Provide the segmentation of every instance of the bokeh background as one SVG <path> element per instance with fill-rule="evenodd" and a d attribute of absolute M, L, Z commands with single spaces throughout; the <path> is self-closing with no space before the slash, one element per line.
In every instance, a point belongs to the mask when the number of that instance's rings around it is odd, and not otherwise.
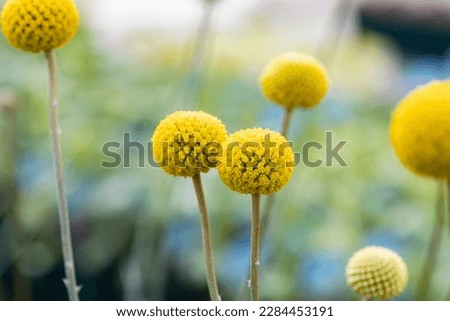
<path fill-rule="evenodd" d="M 263 300 L 355 300 L 359 299 L 345 284 L 345 265 L 352 253 L 365 245 L 380 245 L 396 250 L 405 260 L 410 270 L 410 281 L 401 301 L 414 299 L 420 271 L 426 255 L 434 218 L 437 185 L 434 181 L 414 176 L 401 165 L 392 151 L 388 137 L 390 115 L 396 103 L 410 90 L 433 79 L 444 79 L 450 77 L 450 2 L 445 0 L 379 0 L 375 1 L 339 0 L 129 0 L 77 0 L 83 24 L 74 40 L 58 52 L 62 135 L 78 280 L 82 285 L 81 300 L 208 300 L 195 193 L 190 180 L 166 176 L 159 168 L 139 167 L 137 149 L 131 150 L 131 168 L 103 168 L 102 145 L 109 141 L 123 142 L 123 133 L 131 133 L 131 139 L 146 144 L 160 120 L 173 111 L 181 109 L 201 109 L 221 118 L 230 132 L 255 125 L 280 130 L 282 109 L 265 100 L 260 93 L 258 76 L 266 62 L 279 53 L 292 50 L 315 54 L 329 69 L 332 86 L 327 98 L 317 109 L 296 112 L 289 136 L 298 152 L 304 143 L 314 140 L 324 144 L 326 131 L 333 131 L 333 139 L 348 141 L 341 153 L 348 166 L 297 167 L 290 183 L 277 196 L 274 216 L 262 249 L 261 287 Z M 68 297 L 61 280 L 63 276 L 47 112 L 47 73 L 43 55 L 32 55 L 10 48 L 4 37 L 0 37 L 0 91 L 11 90 L 21 99 L 18 112 L 0 114 L 0 296 L 1 300 L 64 300 Z M 219 286 L 225 300 L 248 299 L 246 280 L 248 266 L 251 201 L 249 197 L 228 191 L 213 169 L 203 179 L 211 217 Z M 450 290 L 450 244 L 447 232 L 426 299 L 445 300 Z M 323 159 L 323 150 L 313 156 Z"/>

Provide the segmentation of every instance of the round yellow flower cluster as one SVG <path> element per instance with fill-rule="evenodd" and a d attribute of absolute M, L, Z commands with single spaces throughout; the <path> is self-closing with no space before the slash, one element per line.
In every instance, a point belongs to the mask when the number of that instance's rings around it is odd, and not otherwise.
<path fill-rule="evenodd" d="M 417 174 L 442 179 L 450 179 L 450 80 L 440 82 L 434 81 L 413 91 L 399 103 L 393 115 L 390 130 L 390 136 L 395 151 L 399 159 L 408 169 Z"/>
<path fill-rule="evenodd" d="M 268 99 L 288 109 L 296 107 L 312 107 L 318 104 L 324 97 L 328 89 L 328 76 L 325 68 L 318 60 L 311 56 L 303 53 L 291 52 L 286 52 L 275 57 L 267 64 L 260 77 L 260 82 L 263 93 Z"/>
<path fill-rule="evenodd" d="M 350 287 L 364 298 L 369 300 L 376 299 L 389 299 L 397 296 L 402 293 L 406 286 L 408 278 L 408 270 L 402 258 L 393 251 L 386 248 L 375 246 L 370 246 L 362 249 L 353 254 L 348 263 L 346 269 L 347 282 Z"/>
<path fill-rule="evenodd" d="M 79 17 L 78 12 L 73 0 L 8 0 L 4 6 L 1 15 L 1 24 L 2 30 L 9 43 L 14 47 L 30 52 L 50 51 L 49 50 L 61 47 L 70 41 L 76 33 L 79 25 Z"/>
<path fill-rule="evenodd" d="M 270 194 L 275 192 L 282 188 L 289 181 L 294 169 L 294 155 L 291 147 L 283 136 L 276 132 L 267 129 L 255 128 L 239 131 L 229 136 L 223 145 L 225 153 L 223 160 L 218 167 L 220 177 L 225 184 L 231 189 L 240 193 L 249 194 Z"/>
<path fill-rule="evenodd" d="M 225 140 L 227 136 L 227 132 L 222 122 L 217 118 L 211 115 L 201 111 L 179 111 L 169 115 L 159 123 L 152 138 L 153 148 L 153 157 L 166 173 L 177 176 L 191 177 L 202 172 L 208 172 L 211 167 L 215 167 L 221 149 L 221 145 Z"/>

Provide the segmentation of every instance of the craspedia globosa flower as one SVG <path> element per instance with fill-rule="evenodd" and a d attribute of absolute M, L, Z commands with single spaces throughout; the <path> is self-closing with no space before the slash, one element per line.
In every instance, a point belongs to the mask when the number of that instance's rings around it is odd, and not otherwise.
<path fill-rule="evenodd" d="M 48 51 L 56 48 L 60 48 L 71 40 L 76 33 L 79 25 L 79 15 L 73 0 L 8 0 L 4 6 L 1 15 L 1 24 L 2 30 L 9 43 L 14 47 L 30 52 Z"/>
<path fill-rule="evenodd" d="M 166 173 L 177 176 L 191 177 L 202 172 L 208 172 L 210 168 L 215 167 L 221 148 L 221 144 L 225 141 L 227 134 L 225 127 L 219 119 L 207 113 L 200 111 L 179 111 L 169 115 L 159 123 L 152 137 L 153 149 L 153 157 Z"/>
<path fill-rule="evenodd" d="M 291 52 L 287 52 L 277 56 L 268 63 L 264 69 L 260 77 L 260 83 L 264 96 L 275 103 L 287 108 L 302 107 L 306 108 L 315 106 L 323 99 L 328 89 L 328 78 L 326 69 L 318 60 L 311 56 L 303 53 Z"/>
<path fill-rule="evenodd" d="M 408 169 L 417 174 L 440 179 L 450 179 L 450 80 L 440 82 L 434 81 L 424 86 L 419 87 L 414 90 L 401 101 L 396 108 L 393 114 L 390 129 L 390 138 L 396 154 L 399 159 Z"/>
<path fill-rule="evenodd" d="M 407 285 L 408 275 L 407 267 L 402 258 L 396 253 L 386 248 L 375 246 L 368 246 L 354 253 L 347 264 L 346 271 L 347 284 L 355 291 L 364 298 L 369 300 L 378 299 L 390 299 L 395 297 L 402 293 Z"/>
<path fill-rule="evenodd" d="M 294 155 L 291 146 L 281 134 L 267 129 L 255 128 L 239 131 L 229 136 L 223 145 L 224 153 L 224 157 L 218 167 L 218 171 L 221 179 L 230 189 L 245 194 L 270 194 L 275 192 L 282 188 L 290 179 L 294 169 Z"/>

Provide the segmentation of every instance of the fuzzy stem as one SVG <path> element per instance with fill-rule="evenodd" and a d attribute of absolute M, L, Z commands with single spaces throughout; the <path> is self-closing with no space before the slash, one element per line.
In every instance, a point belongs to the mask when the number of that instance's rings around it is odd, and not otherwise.
<path fill-rule="evenodd" d="M 272 218 L 273 209 L 275 202 L 276 193 L 271 193 L 267 198 L 262 215 L 261 228 L 263 238 L 266 234 Z M 289 129 L 292 118 L 293 112 L 293 108 L 284 108 L 284 114 L 282 124 L 281 133 L 285 138 Z"/>
<path fill-rule="evenodd" d="M 252 194 L 252 212 L 251 235 L 251 255 L 250 278 L 250 283 L 251 297 L 252 301 L 259 301 L 260 296 L 259 293 L 259 280 L 260 258 L 260 240 L 261 236 L 260 221 L 260 194 Z"/>
<path fill-rule="evenodd" d="M 58 201 L 58 211 L 62 248 L 63 257 L 65 272 L 65 276 L 64 283 L 67 289 L 69 300 L 74 301 L 78 301 L 80 287 L 77 285 L 72 243 L 70 225 L 70 221 L 65 184 L 61 145 L 60 130 L 58 117 L 57 84 L 57 73 L 55 56 L 52 50 L 44 52 L 48 64 L 49 80 L 49 104 L 50 126 L 52 141 L 54 167 L 56 180 L 56 189 Z"/>
<path fill-rule="evenodd" d="M 281 133 L 284 137 L 286 137 L 289 129 L 293 113 L 293 108 L 284 108 L 284 114 L 282 126 Z"/>
<path fill-rule="evenodd" d="M 438 194 L 436 206 L 436 210 L 435 223 L 429 246 L 427 257 L 422 269 L 419 280 L 417 288 L 416 296 L 416 300 L 425 300 L 427 296 L 430 284 L 437 260 L 442 241 L 442 237 L 445 218 L 445 186 L 444 182 L 439 182 L 438 189 Z"/>
<path fill-rule="evenodd" d="M 207 275 L 207 282 L 209 290 L 211 301 L 221 301 L 221 299 L 218 288 L 215 271 L 212 241 L 209 217 L 208 215 L 206 203 L 200 174 L 195 174 L 192 178 L 197 198 L 199 209 L 201 226 L 204 257 Z"/>

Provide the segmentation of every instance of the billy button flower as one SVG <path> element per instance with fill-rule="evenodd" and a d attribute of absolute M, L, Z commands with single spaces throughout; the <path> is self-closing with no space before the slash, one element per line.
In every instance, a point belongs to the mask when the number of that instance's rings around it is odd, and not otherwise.
<path fill-rule="evenodd" d="M 187 177 L 192 177 L 199 207 L 205 264 L 207 273 L 207 281 L 211 300 L 219 301 L 221 300 L 217 284 L 215 270 L 209 218 L 200 174 L 208 172 L 210 168 L 215 167 L 216 159 L 223 143 L 228 136 L 224 125 L 218 118 L 201 111 L 179 111 L 169 115 L 159 123 L 152 137 L 153 149 L 153 156 L 155 160 L 168 175 Z"/>
<path fill-rule="evenodd" d="M 79 21 L 78 12 L 73 0 L 8 0 L 3 7 L 0 18 L 1 29 L 8 42 L 14 47 L 29 52 L 37 53 L 43 51 L 47 60 L 49 76 L 49 109 L 55 174 L 57 186 L 58 210 L 62 244 L 62 248 L 66 278 L 64 282 L 67 288 L 69 300 L 78 300 L 79 287 L 77 285 L 71 237 L 70 224 L 65 186 L 64 171 L 61 149 L 61 142 L 58 115 L 57 86 L 57 75 L 56 64 L 53 49 L 60 48 L 71 40 L 77 32 Z"/>
<path fill-rule="evenodd" d="M 395 297 L 402 293 L 407 285 L 408 277 L 408 272 L 407 267 L 402 258 L 396 253 L 389 249 L 376 246 L 369 246 L 355 252 L 349 260 L 346 269 L 347 284 L 365 300 L 384 299 L 390 299 Z"/>
<path fill-rule="evenodd" d="M 251 296 L 252 300 L 259 300 L 259 277 L 260 227 L 260 195 L 275 193 L 288 183 L 294 170 L 294 155 L 292 149 L 283 136 L 276 132 L 266 129 L 254 128 L 239 131 L 229 136 L 223 145 L 225 155 L 218 167 L 218 171 L 221 179 L 231 190 L 252 195 L 252 211 L 250 281 Z"/>
<path fill-rule="evenodd" d="M 390 136 L 395 153 L 404 166 L 416 174 L 433 178 L 450 180 L 450 81 L 446 81 L 440 82 L 434 81 L 426 85 L 419 87 L 406 96 L 397 106 L 392 116 L 392 120 L 390 130 Z"/>
<path fill-rule="evenodd" d="M 77 9 L 72 0 L 10 0 L 6 2 L 1 15 L 1 22 L 2 30 L 9 43 L 14 47 L 25 51 L 34 52 L 48 51 L 56 48 L 60 48 L 67 43 L 73 38 L 77 31 L 79 23 L 79 17 Z"/>
<path fill-rule="evenodd" d="M 413 173 L 438 180 L 438 193 L 435 224 L 427 258 L 423 267 L 417 290 L 417 299 L 425 299 L 441 245 L 443 234 L 443 228 L 445 224 L 445 204 L 450 202 L 450 80 L 444 81 L 433 81 L 417 88 L 408 94 L 404 99 L 400 101 L 392 115 L 390 130 L 390 139 L 396 155 L 402 164 Z M 447 212 L 450 219 L 450 205 Z"/>
<path fill-rule="evenodd" d="M 291 109 L 297 107 L 308 108 L 313 107 L 320 103 L 328 89 L 328 77 L 324 66 L 312 56 L 303 53 L 293 52 L 286 52 L 275 57 L 267 64 L 260 77 L 260 82 L 263 94 L 267 98 L 277 104 L 283 106 L 287 109 Z"/>
<path fill-rule="evenodd" d="M 269 100 L 279 105 L 284 107 L 284 117 L 281 129 L 281 135 L 287 136 L 292 116 L 293 110 L 297 108 L 309 109 L 318 105 L 323 99 L 328 91 L 329 83 L 327 71 L 322 63 L 312 56 L 304 53 L 294 52 L 285 52 L 270 60 L 261 73 L 259 81 L 263 95 Z M 263 214 L 263 232 L 266 230 L 272 211 L 275 200 L 275 195 L 270 195 L 267 200 Z"/>

